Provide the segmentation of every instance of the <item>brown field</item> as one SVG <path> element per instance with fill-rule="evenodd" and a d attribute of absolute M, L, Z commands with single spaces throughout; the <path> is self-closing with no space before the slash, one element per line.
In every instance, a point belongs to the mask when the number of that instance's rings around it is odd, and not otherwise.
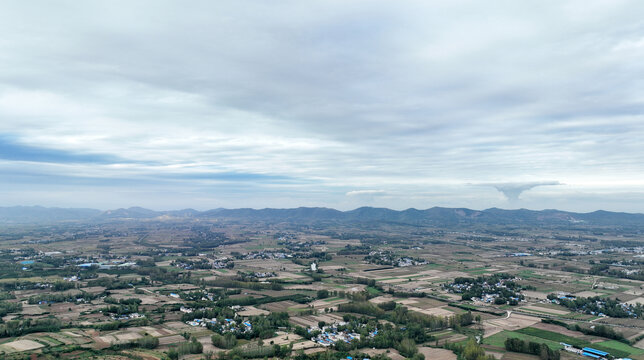
<path fill-rule="evenodd" d="M 290 322 L 296 325 L 299 325 L 304 327 L 308 327 L 317 326 L 317 322 L 310 316 L 299 316 L 297 317 L 292 317 L 290 318 Z"/>
<path fill-rule="evenodd" d="M 289 280 L 303 279 L 308 278 L 308 276 L 297 274 L 294 272 L 288 272 L 280 271 L 282 272 L 277 272 L 277 276 L 274 278 L 279 279 L 291 279 Z"/>
<path fill-rule="evenodd" d="M 355 284 L 351 286 L 353 287 L 347 288 L 345 288 L 344 291 L 348 293 L 362 292 L 363 291 L 366 289 L 366 285 L 359 284 Z"/>
<path fill-rule="evenodd" d="M 167 284 L 163 286 L 163 288 L 168 289 L 178 290 L 182 290 L 186 291 L 198 289 L 199 287 L 195 285 L 191 284 L 187 284 L 183 283 L 185 284 Z"/>
<path fill-rule="evenodd" d="M 169 322 L 162 324 L 166 327 L 173 330 L 186 330 L 191 328 L 190 326 L 182 322 L 176 321 L 171 321 L 173 322 Z"/>
<path fill-rule="evenodd" d="M 113 344 L 118 342 L 118 339 L 115 337 L 111 335 L 103 335 L 95 338 L 96 341 L 108 344 Z"/>
<path fill-rule="evenodd" d="M 304 349 L 304 353 L 308 355 L 327 351 L 327 349 L 326 348 L 318 347 L 312 347 L 314 348 L 309 348 L 305 350 Z"/>
<path fill-rule="evenodd" d="M 383 296 L 379 296 L 368 300 L 371 302 L 375 304 L 379 304 L 391 301 L 395 301 L 397 299 L 389 295 L 385 295 Z M 398 302 L 401 303 L 403 302 Z"/>
<path fill-rule="evenodd" d="M 266 315 L 270 314 L 270 312 L 265 310 L 256 308 L 252 306 L 246 306 L 245 305 L 244 310 L 236 312 L 240 315 L 243 316 L 251 316 Z"/>
<path fill-rule="evenodd" d="M 159 345 L 167 345 L 177 343 L 185 342 L 186 340 L 183 336 L 179 335 L 171 335 L 173 336 L 160 337 L 159 340 Z"/>
<path fill-rule="evenodd" d="M 533 325 L 531 327 L 554 332 L 565 335 L 577 338 L 584 338 L 589 340 L 593 337 L 585 336 L 583 333 L 570 330 L 560 326 L 552 324 L 548 324 L 540 322 Z"/>
<path fill-rule="evenodd" d="M 35 305 L 23 304 L 22 314 L 27 315 L 38 315 L 42 314 L 46 312 L 46 310 L 42 309 L 40 305 Z"/>
<path fill-rule="evenodd" d="M 339 270 L 345 268 L 344 266 L 336 265 L 322 265 L 324 266 L 320 266 L 320 270 L 321 269 L 325 271 L 332 271 Z"/>
<path fill-rule="evenodd" d="M 6 347 L 15 351 L 21 352 L 22 351 L 26 351 L 38 349 L 46 346 L 35 341 L 26 339 L 21 339 L 10 342 L 2 344 L 1 346 Z"/>
<path fill-rule="evenodd" d="M 290 320 L 293 323 L 304 327 L 308 327 L 317 326 L 319 321 L 323 321 L 329 324 L 342 321 L 342 317 L 335 314 L 325 314 L 323 315 L 315 315 L 301 316 L 291 317 Z"/>
<path fill-rule="evenodd" d="M 495 351 L 491 351 L 486 349 L 486 355 L 492 355 L 495 359 L 499 360 L 503 358 L 507 353 L 499 352 Z M 516 359 L 515 357 L 511 357 L 511 359 Z"/>
<path fill-rule="evenodd" d="M 97 286 L 93 287 L 87 287 L 83 288 L 83 291 L 94 294 L 99 294 L 105 291 L 106 289 L 105 287 Z"/>
<path fill-rule="evenodd" d="M 143 294 L 135 294 L 129 289 L 122 290 L 113 290 L 113 294 L 111 296 L 118 300 L 132 298 L 137 298 L 141 299 L 143 305 L 161 305 L 164 303 L 168 303 L 181 302 L 180 299 L 171 298 L 172 300 L 168 302 L 168 297 L 163 295 L 157 294 L 145 290 L 149 289 L 141 289 L 146 292 Z"/>
<path fill-rule="evenodd" d="M 83 335 L 70 331 L 64 331 L 61 333 L 71 337 L 83 337 Z"/>
<path fill-rule="evenodd" d="M 405 358 L 396 350 L 392 348 L 388 349 L 371 349 L 365 348 L 367 349 L 360 349 L 360 351 L 372 356 L 380 354 L 384 354 L 388 357 L 393 360 L 404 360 Z M 428 358 L 426 359 L 430 359 L 432 358 Z"/>
<path fill-rule="evenodd" d="M 428 315 L 439 316 L 440 316 L 446 317 L 451 316 L 455 314 L 451 311 L 443 307 L 437 307 L 425 309 L 420 308 L 412 306 L 408 306 L 409 311 L 413 311 Z"/>
<path fill-rule="evenodd" d="M 417 304 L 418 302 L 418 300 L 414 299 L 404 299 L 396 302 L 400 303 L 402 305 L 406 305 Z"/>
<path fill-rule="evenodd" d="M 119 333 L 114 335 L 120 343 L 121 342 L 128 342 L 133 340 L 137 340 L 143 336 L 135 332 L 131 332 L 129 331 L 127 332 Z"/>
<path fill-rule="evenodd" d="M 317 346 L 316 343 L 313 342 L 309 340 L 304 340 L 306 341 L 301 341 L 293 344 L 293 350 L 296 351 L 302 349 L 308 349 L 313 348 Z"/>
<path fill-rule="evenodd" d="M 303 309 L 308 307 L 306 305 L 286 300 L 288 301 L 283 301 L 265 304 L 261 305 L 261 307 L 271 312 L 283 312 L 288 311 L 289 308 L 294 309 Z"/>
<path fill-rule="evenodd" d="M 203 346 L 203 353 L 217 353 L 225 350 L 218 348 L 213 345 L 211 340 L 211 336 L 202 336 L 204 337 L 200 337 L 197 339 Z"/>
<path fill-rule="evenodd" d="M 519 308 L 519 310 L 525 309 L 523 310 L 531 311 L 529 310 L 547 313 L 557 315 L 565 315 L 570 313 L 570 311 L 555 309 L 549 307 L 534 305 L 529 305 Z"/>
<path fill-rule="evenodd" d="M 644 339 L 641 340 L 637 342 L 638 343 L 633 344 L 633 346 L 641 349 L 644 349 Z"/>
<path fill-rule="evenodd" d="M 624 294 L 638 296 L 644 295 L 644 290 L 640 288 L 634 288 L 636 287 L 624 291 Z"/>
<path fill-rule="evenodd" d="M 640 304 L 644 304 L 644 297 L 638 297 L 636 298 L 626 302 L 627 303 L 631 305 Z"/>
<path fill-rule="evenodd" d="M 45 333 L 50 337 L 51 337 L 67 345 L 72 344 L 85 344 L 91 342 L 91 339 L 83 335 L 77 334 L 67 331 L 66 332 L 56 333 Z M 68 335 L 72 333 L 74 335 Z"/>
<path fill-rule="evenodd" d="M 521 292 L 527 297 L 525 298 L 532 298 L 536 299 L 543 300 L 547 299 L 547 295 L 549 294 L 542 292 L 525 290 Z"/>
<path fill-rule="evenodd" d="M 284 289 L 291 290 L 310 290 L 314 291 L 326 289 L 332 289 L 331 285 L 320 283 L 322 284 L 301 284 L 287 285 Z"/>
<path fill-rule="evenodd" d="M 504 330 L 516 330 L 533 325 L 540 322 L 540 318 L 531 316 L 523 315 L 512 313 L 510 317 L 504 318 L 500 318 L 492 319 L 484 321 L 485 337 L 488 337 Z"/>
<path fill-rule="evenodd" d="M 454 333 L 437 341 L 440 343 L 438 344 L 442 345 L 447 343 L 451 343 L 463 341 L 468 339 L 469 338 L 465 335 L 456 333 Z"/>
<path fill-rule="evenodd" d="M 337 307 L 337 305 L 350 302 L 350 299 L 340 298 L 335 300 L 329 301 L 325 301 L 326 299 L 317 300 L 310 303 L 308 304 L 314 307 L 316 309 L 321 309 L 328 308 Z"/>
<path fill-rule="evenodd" d="M 440 360 L 456 360 L 457 356 L 453 352 L 449 350 L 438 348 L 423 347 L 419 347 L 418 349 L 420 353 L 424 355 L 425 359 Z"/>
<path fill-rule="evenodd" d="M 176 332 L 166 329 L 160 327 L 144 326 L 146 327 L 142 327 L 138 328 L 139 331 L 147 334 L 154 337 L 159 337 L 171 335 L 175 334 Z"/>
<path fill-rule="evenodd" d="M 388 284 L 392 284 L 401 283 L 407 281 L 407 279 L 405 278 L 395 278 L 393 279 L 389 279 L 380 281 L 381 283 Z"/>
<path fill-rule="evenodd" d="M 572 294 L 578 297 L 590 297 L 601 296 L 605 294 L 593 291 L 585 290 L 587 291 L 576 292 L 578 293 Z"/>
<path fill-rule="evenodd" d="M 267 339 L 264 340 L 264 343 L 269 343 L 269 345 L 272 341 L 274 344 L 281 345 L 287 345 L 293 342 L 297 342 L 303 339 L 302 337 L 296 334 L 282 334 L 275 337 Z"/>
<path fill-rule="evenodd" d="M 598 323 L 605 323 L 609 324 L 622 325 L 632 327 L 636 327 L 640 329 L 644 328 L 644 319 L 628 318 L 611 318 L 605 317 L 607 318 L 600 318 L 593 322 Z"/>

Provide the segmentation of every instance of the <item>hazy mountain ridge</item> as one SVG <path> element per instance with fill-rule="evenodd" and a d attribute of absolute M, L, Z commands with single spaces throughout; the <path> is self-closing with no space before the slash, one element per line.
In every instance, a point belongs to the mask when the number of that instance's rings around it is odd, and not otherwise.
<path fill-rule="evenodd" d="M 139 207 L 123 208 L 105 211 L 79 208 L 49 208 L 38 206 L 17 206 L 13 207 L 0 207 L 0 224 L 51 223 L 68 221 L 93 222 L 134 219 L 155 219 L 190 218 L 268 221 L 282 222 L 286 221 L 307 223 L 325 221 L 370 222 L 376 221 L 420 225 L 450 225 L 479 223 L 504 225 L 519 224 L 567 224 L 613 225 L 618 226 L 635 225 L 644 226 L 644 214 L 613 212 L 600 210 L 588 213 L 576 213 L 550 209 L 540 211 L 523 209 L 509 210 L 494 208 L 479 211 L 465 208 L 453 208 L 435 207 L 424 210 L 420 210 L 412 208 L 400 211 L 385 208 L 363 207 L 348 211 L 340 211 L 335 209 L 319 207 L 303 207 L 287 209 L 275 209 L 271 208 L 259 209 L 242 208 L 238 209 L 216 209 L 204 211 L 189 209 L 166 211 L 157 211 Z"/>

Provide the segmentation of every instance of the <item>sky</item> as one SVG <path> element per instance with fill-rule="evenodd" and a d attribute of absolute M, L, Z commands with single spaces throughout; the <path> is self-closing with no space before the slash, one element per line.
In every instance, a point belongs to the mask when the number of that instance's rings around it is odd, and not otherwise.
<path fill-rule="evenodd" d="M 322 206 L 345 210 L 367 205 L 395 209 L 445 207 L 557 209 L 586 212 L 600 209 L 644 213 L 644 2 L 615 0 L 547 1 L 249 1 L 4 1 L 0 2 L 0 206 L 33 205 L 110 209 L 137 205 L 158 210 Z"/>

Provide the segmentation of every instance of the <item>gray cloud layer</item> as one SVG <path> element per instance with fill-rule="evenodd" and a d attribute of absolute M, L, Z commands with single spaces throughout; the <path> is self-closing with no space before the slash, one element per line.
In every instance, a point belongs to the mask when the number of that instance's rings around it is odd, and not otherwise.
<path fill-rule="evenodd" d="M 518 201 L 520 195 L 524 192 L 537 187 L 546 186 L 563 185 L 557 181 L 544 181 L 542 182 L 536 182 L 514 183 L 509 183 L 489 184 L 494 187 L 499 191 L 503 193 L 508 200 L 513 201 Z"/>
<path fill-rule="evenodd" d="M 369 196 L 370 204 L 396 208 L 442 206 L 514 206 L 491 188 L 467 186 L 471 183 L 533 183 L 555 179 L 567 185 L 535 188 L 523 194 L 519 206 L 579 210 L 609 209 L 643 212 L 644 176 L 644 90 L 640 80 L 644 75 L 644 3 L 637 1 L 549 1 L 484 3 L 473 1 L 414 2 L 356 1 L 259 2 L 77 1 L 37 2 L 5 1 L 0 6 L 0 141 L 1 198 L 5 203 L 103 207 L 140 205 L 158 208 L 320 205 L 347 208 L 361 205 L 367 192 L 378 188 L 378 196 Z"/>

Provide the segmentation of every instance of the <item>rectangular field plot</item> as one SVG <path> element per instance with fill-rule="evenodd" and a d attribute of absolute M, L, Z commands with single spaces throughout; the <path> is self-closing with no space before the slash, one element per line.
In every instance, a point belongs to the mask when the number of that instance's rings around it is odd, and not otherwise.
<path fill-rule="evenodd" d="M 557 342 L 540 338 L 535 336 L 527 335 L 514 331 L 503 331 L 486 338 L 483 340 L 483 344 L 485 344 L 501 348 L 505 348 L 505 340 L 508 338 L 518 338 L 525 341 L 530 341 L 540 343 L 545 343 L 549 347 L 554 350 L 563 349 L 563 346 Z"/>

